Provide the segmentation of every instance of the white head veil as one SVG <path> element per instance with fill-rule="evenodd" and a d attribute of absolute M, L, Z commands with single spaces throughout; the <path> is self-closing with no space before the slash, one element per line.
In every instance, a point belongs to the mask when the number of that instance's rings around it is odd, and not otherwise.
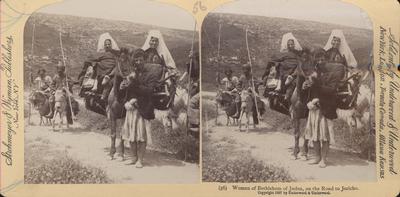
<path fill-rule="evenodd" d="M 339 51 L 345 58 L 348 66 L 355 67 L 357 67 L 357 62 L 349 46 L 348 45 L 343 33 L 342 30 L 334 29 L 336 30 L 332 30 L 332 32 L 324 48 L 326 51 L 333 47 L 331 43 L 333 39 L 333 37 L 337 37 L 340 38 L 341 42 L 340 41 Z"/>
<path fill-rule="evenodd" d="M 97 52 L 102 52 L 106 51 L 104 49 L 104 44 L 105 40 L 109 39 L 110 40 L 111 40 L 112 49 L 117 50 L 119 50 L 119 48 L 116 42 L 115 41 L 108 32 L 106 33 L 101 34 L 98 41 Z"/>
<path fill-rule="evenodd" d="M 302 48 L 298 41 L 293 35 L 291 32 L 289 33 L 287 33 L 282 36 L 282 38 L 280 52 L 288 52 L 287 44 L 288 40 L 293 40 L 294 42 L 295 47 L 294 47 L 295 49 L 300 51 L 301 49 L 302 51 Z"/>
<path fill-rule="evenodd" d="M 156 50 L 157 50 L 158 54 L 164 58 L 165 63 L 168 68 L 171 68 L 176 69 L 176 66 L 174 61 L 166 45 L 162 35 L 160 31 L 158 30 L 150 30 L 148 33 L 148 35 L 144 44 L 142 48 L 144 51 L 150 48 L 150 39 L 153 37 L 158 38 L 159 43 Z"/>

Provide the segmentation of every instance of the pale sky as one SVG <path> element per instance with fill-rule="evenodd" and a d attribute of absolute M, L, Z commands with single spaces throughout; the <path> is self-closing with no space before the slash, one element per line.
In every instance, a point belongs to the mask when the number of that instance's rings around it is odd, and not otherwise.
<path fill-rule="evenodd" d="M 275 17 L 297 19 L 331 23 L 367 29 L 372 29 L 372 24 L 367 14 L 355 5 L 342 2 L 338 0 L 239 0 L 223 5 L 212 11 L 214 12 L 231 13 Z"/>
<path fill-rule="evenodd" d="M 195 21 L 192 15 L 188 12 L 176 6 L 147 0 L 66 0 L 62 1 L 62 2 L 49 5 L 37 11 L 39 12 L 68 15 L 81 16 L 99 18 L 118 20 L 128 21 L 136 23 L 140 23 L 178 29 L 193 30 Z"/>

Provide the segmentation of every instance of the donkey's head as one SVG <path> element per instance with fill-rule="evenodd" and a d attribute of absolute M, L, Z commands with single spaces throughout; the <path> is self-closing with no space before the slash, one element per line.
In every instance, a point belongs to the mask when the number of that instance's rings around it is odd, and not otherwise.
<path fill-rule="evenodd" d="M 46 98 L 45 94 L 39 91 L 36 91 L 32 93 L 29 98 L 30 103 L 34 106 L 35 109 L 37 109 L 41 107 L 41 106 L 45 104 L 47 98 Z"/>
<path fill-rule="evenodd" d="M 370 111 L 371 103 L 372 105 L 371 99 L 373 99 L 371 90 L 365 85 L 361 85 L 360 87 L 359 94 L 357 98 L 356 106 L 354 108 L 347 110 L 337 110 L 339 118 L 343 120 L 347 123 L 351 130 L 352 131 L 363 131 L 364 129 L 368 129 L 368 125 L 370 124 Z"/>
<path fill-rule="evenodd" d="M 55 110 L 64 110 L 64 106 L 65 107 L 67 103 L 67 99 L 66 92 L 64 89 L 58 89 L 57 91 L 56 89 L 54 96 L 55 106 Z"/>

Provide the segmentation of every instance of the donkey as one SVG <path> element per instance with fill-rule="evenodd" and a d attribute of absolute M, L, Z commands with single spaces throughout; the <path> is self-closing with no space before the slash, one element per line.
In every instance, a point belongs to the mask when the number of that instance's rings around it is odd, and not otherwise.
<path fill-rule="evenodd" d="M 293 82 L 295 87 L 293 92 L 290 98 L 289 113 L 291 121 L 293 125 L 294 131 L 294 141 L 293 156 L 295 160 L 298 159 L 298 155 L 300 152 L 299 141 L 301 133 L 300 128 L 300 123 L 301 119 L 307 119 L 308 113 L 307 103 L 311 100 L 310 95 L 309 89 L 303 90 L 303 83 L 313 83 L 315 79 L 316 75 L 316 65 L 324 61 L 325 55 L 325 51 L 321 48 L 317 48 L 312 52 L 305 50 L 303 51 L 298 63 L 295 73 L 292 75 L 296 78 Z M 304 139 L 303 150 L 303 155 L 307 161 L 308 159 L 307 155 L 308 151 L 308 141 Z M 287 80 L 285 83 L 285 85 L 292 83 Z"/>
<path fill-rule="evenodd" d="M 55 119 L 57 116 L 58 115 L 60 120 L 59 125 L 59 129 L 61 130 L 63 123 L 64 116 L 67 114 L 66 110 L 70 108 L 67 107 L 67 101 L 68 103 L 67 97 L 67 93 L 65 89 L 57 89 L 54 94 L 54 99 L 55 103 L 54 108 L 54 114 L 52 119 L 52 123 L 53 131 L 55 131 Z M 67 120 L 66 126 L 69 128 L 69 124 Z"/>
<path fill-rule="evenodd" d="M 241 126 L 242 118 L 245 113 L 246 117 L 246 129 L 247 133 L 249 131 L 248 129 L 250 121 L 250 117 L 252 116 L 252 112 L 254 103 L 250 92 L 247 90 L 243 90 L 241 93 L 241 110 L 239 121 L 239 131 L 241 131 Z M 254 129 L 256 127 L 254 121 L 253 120 L 253 125 Z"/>
<path fill-rule="evenodd" d="M 256 128 L 256 122 L 258 122 L 259 121 L 254 119 L 258 117 L 258 115 L 262 116 L 264 114 L 265 110 L 265 103 L 256 95 L 252 95 L 252 91 L 251 93 L 250 90 L 243 90 L 241 93 L 241 105 L 239 123 L 239 131 L 241 131 L 241 121 L 243 117 L 244 113 L 246 116 L 246 130 L 248 133 L 249 129 L 250 117 L 254 118 L 253 119 L 253 128 Z M 256 101 L 257 103 L 254 102 Z"/>
<path fill-rule="evenodd" d="M 40 117 L 40 121 L 39 125 L 41 126 L 43 124 L 50 124 L 51 119 L 45 116 L 50 112 L 50 108 L 49 99 L 43 92 L 39 91 L 36 91 L 32 93 L 29 98 L 30 103 L 33 105 L 36 110 L 38 110 Z M 44 123 L 44 120 L 46 120 L 46 123 Z"/>
<path fill-rule="evenodd" d="M 188 103 L 189 95 L 187 89 L 178 86 L 176 89 L 174 98 L 173 103 L 168 110 L 156 110 L 155 112 L 156 119 L 160 121 L 163 125 L 165 130 L 165 132 L 170 131 L 174 131 L 174 132 L 179 130 L 179 124 L 184 125 L 186 124 Z"/>
<path fill-rule="evenodd" d="M 324 61 L 325 51 L 322 49 L 317 49 L 312 53 L 303 53 L 301 61 L 299 61 L 297 69 L 295 73 L 296 78 L 295 85 L 295 89 L 291 97 L 289 112 L 294 128 L 294 135 L 295 141 L 293 153 L 294 159 L 298 159 L 298 154 L 300 151 L 299 145 L 300 131 L 300 120 L 308 117 L 308 108 L 306 107 L 307 103 L 310 99 L 309 89 L 303 90 L 302 85 L 306 82 L 314 83 L 316 76 L 316 65 Z M 348 73 L 355 77 L 351 77 L 347 79 L 352 83 L 352 97 L 349 97 L 351 102 L 345 102 L 344 104 L 338 103 L 338 108 L 337 110 L 338 118 L 344 120 L 349 126 L 351 133 L 354 130 L 362 128 L 365 124 L 361 121 L 361 117 L 366 113 L 364 113 L 369 106 L 368 94 L 363 93 L 361 97 L 357 97 L 359 93 L 359 82 L 365 79 L 367 75 L 361 78 L 361 75 L 354 73 Z M 308 141 L 304 140 L 303 148 L 304 150 L 303 155 L 305 160 L 307 160 L 308 146 Z M 341 109 L 341 105 L 346 105 L 346 109 Z M 362 86 L 360 90 L 364 90 Z"/>
<path fill-rule="evenodd" d="M 111 160 L 115 160 L 114 155 L 116 152 L 116 147 L 115 142 L 116 144 L 117 130 L 117 120 L 125 118 L 126 114 L 126 109 L 125 111 L 124 105 L 126 101 L 127 94 L 126 89 L 124 90 L 121 89 L 121 84 L 124 79 L 123 75 L 129 74 L 129 68 L 133 67 L 133 56 L 132 58 L 133 51 L 130 52 L 126 49 L 122 49 L 120 56 L 117 60 L 117 68 L 116 66 L 117 71 L 114 76 L 112 85 L 113 85 L 107 100 L 106 112 L 107 118 L 109 122 L 110 127 L 110 131 L 111 143 L 109 155 L 111 158 Z M 123 162 L 125 159 L 124 155 L 125 151 L 124 141 L 121 136 L 119 145 L 121 150 L 120 155 Z"/>
<path fill-rule="evenodd" d="M 124 94 L 127 92 L 122 92 L 119 87 L 121 79 L 119 77 L 115 77 L 114 84 L 113 82 L 113 87 L 108 98 L 108 103 L 106 111 L 107 111 L 107 118 L 109 122 L 111 133 L 111 142 L 110 153 L 111 160 L 114 160 L 114 154 L 116 153 L 116 149 L 115 145 L 117 134 L 117 120 L 120 119 L 124 118 L 126 112 L 124 106 Z M 124 160 L 124 151 L 125 153 L 124 141 L 121 136 L 119 147 L 120 145 L 121 151 L 120 155 L 122 160 Z"/>
<path fill-rule="evenodd" d="M 230 93 L 223 91 L 219 90 L 216 96 L 216 102 L 222 107 L 226 114 L 227 118 L 226 126 L 228 126 L 231 122 L 231 117 L 233 120 L 233 125 L 238 124 L 240 112 L 241 112 L 241 109 L 235 101 L 235 97 L 230 94 Z"/>

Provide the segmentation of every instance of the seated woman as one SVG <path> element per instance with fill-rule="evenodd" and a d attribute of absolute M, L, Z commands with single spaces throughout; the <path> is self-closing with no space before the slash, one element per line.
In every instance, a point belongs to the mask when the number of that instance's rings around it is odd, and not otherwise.
<path fill-rule="evenodd" d="M 340 63 L 346 66 L 352 67 L 355 68 L 357 67 L 357 62 L 350 48 L 347 43 L 343 33 L 342 30 L 332 30 L 332 32 L 324 48 L 326 52 L 326 60 L 327 62 L 336 63 Z"/>
<path fill-rule="evenodd" d="M 146 63 L 154 63 L 161 64 L 165 66 L 170 70 L 175 70 L 177 69 L 174 61 L 171 54 L 166 45 L 162 35 L 160 31 L 156 30 L 150 30 L 147 37 L 145 42 L 142 48 L 143 51 L 144 49 L 145 54 L 144 58 Z"/>
<path fill-rule="evenodd" d="M 358 93 L 358 86 L 360 82 L 361 76 L 355 72 L 357 67 L 357 62 L 343 34 L 342 30 L 333 30 L 324 48 L 326 51 L 326 61 L 332 66 L 343 66 L 345 70 L 345 74 L 342 78 L 343 82 L 338 88 L 338 94 L 339 100 L 338 104 L 340 109 L 347 109 L 353 107 L 355 104 L 355 98 Z M 349 79 L 352 74 L 352 79 L 344 81 L 344 79 Z"/>
<path fill-rule="evenodd" d="M 289 76 L 289 79 L 295 71 L 297 67 L 298 63 L 300 59 L 300 55 L 302 48 L 297 40 L 292 33 L 285 33 L 282 38 L 280 53 L 277 57 L 273 58 L 272 61 L 278 63 L 277 74 L 279 78 L 277 86 L 275 90 L 281 92 L 289 94 L 293 92 L 294 88 L 291 84 L 285 85 L 285 82 Z M 269 74 L 268 72 L 263 75 Z"/>
<path fill-rule="evenodd" d="M 116 66 L 117 58 L 119 55 L 119 48 L 117 44 L 108 32 L 100 35 L 98 43 L 97 52 L 94 57 L 92 57 L 89 61 L 98 63 L 96 69 L 97 75 L 97 82 L 92 89 L 92 91 L 98 91 L 98 83 L 102 83 L 105 78 L 104 88 L 103 85 L 101 89 L 102 91 L 101 100 L 106 101 L 109 93 L 112 87 L 112 86 L 105 82 L 109 81 L 112 76 L 112 72 Z"/>
<path fill-rule="evenodd" d="M 36 90 L 41 91 L 48 92 L 48 90 L 50 86 L 52 83 L 52 78 L 48 75 L 46 75 L 46 70 L 42 68 L 38 70 L 38 77 L 34 80 L 35 88 Z"/>
<path fill-rule="evenodd" d="M 165 82 L 166 85 L 164 87 L 160 87 L 160 89 L 155 91 L 166 93 L 165 94 L 169 97 L 169 101 L 166 103 L 172 103 L 175 94 L 176 86 L 176 82 L 178 79 L 178 71 L 176 67 L 175 63 L 170 52 L 165 43 L 163 36 L 159 30 L 150 30 L 147 37 L 145 42 L 142 48 L 144 51 L 144 59 L 145 63 L 159 64 L 166 68 L 163 75 L 163 79 L 167 79 Z M 163 109 L 160 104 L 158 108 Z"/>
<path fill-rule="evenodd" d="M 239 79 L 235 76 L 233 76 L 233 73 L 232 69 L 229 68 L 225 70 L 224 73 L 226 77 L 221 80 L 221 85 L 223 85 L 225 91 L 231 92 L 234 88 L 235 90 L 237 85 L 239 81 Z"/>

